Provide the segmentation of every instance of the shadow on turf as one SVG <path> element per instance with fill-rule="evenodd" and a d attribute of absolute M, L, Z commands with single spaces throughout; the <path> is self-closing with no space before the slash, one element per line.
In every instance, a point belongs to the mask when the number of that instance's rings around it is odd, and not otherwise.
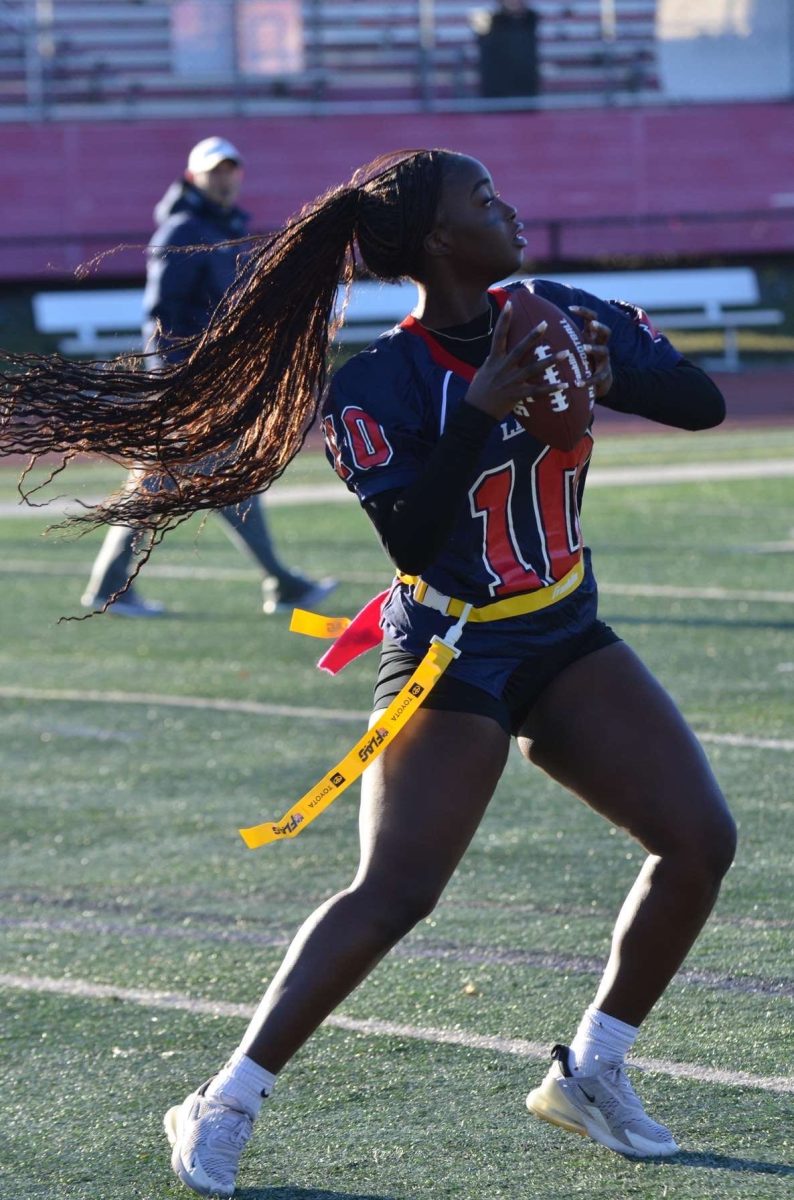
<path fill-rule="evenodd" d="M 382 1194 L 341 1193 L 307 1188 L 292 1188 L 268 1187 L 266 1188 L 247 1188 L 239 1189 L 235 1194 L 236 1200 L 391 1200 L 391 1198 Z"/>
<path fill-rule="evenodd" d="M 794 1176 L 794 1166 L 780 1163 L 773 1163 L 704 1152 L 694 1152 L 682 1151 L 673 1157 L 653 1160 L 670 1166 L 699 1167 L 714 1169 L 722 1169 L 739 1173 L 750 1173 L 766 1175 Z"/>

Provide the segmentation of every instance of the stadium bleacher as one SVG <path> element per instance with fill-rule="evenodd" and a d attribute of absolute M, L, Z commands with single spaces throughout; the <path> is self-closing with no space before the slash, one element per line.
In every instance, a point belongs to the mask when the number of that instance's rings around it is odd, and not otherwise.
<path fill-rule="evenodd" d="M 794 131 L 794 110 L 787 95 L 751 104 L 734 101 L 686 106 L 665 91 L 668 45 L 656 42 L 657 0 L 532 0 L 538 14 L 540 96 L 505 100 L 481 96 L 477 13 L 491 9 L 494 0 L 391 0 L 297 0 L 303 20 L 303 49 L 283 74 L 255 72 L 256 57 L 235 28 L 240 59 L 250 70 L 235 74 L 233 10 L 244 15 L 269 9 L 252 0 L 223 3 L 183 0 L 0 0 L 0 130 L 11 173 L 1 245 L 0 280 L 69 281 L 75 269 L 111 247 L 148 241 L 152 207 L 184 159 L 185 149 L 211 130 L 239 143 L 246 158 L 246 202 L 257 230 L 273 229 L 306 201 L 387 147 L 411 145 L 451 146 L 485 160 L 505 194 L 515 198 L 529 243 L 527 260 L 559 271 L 568 263 L 609 270 L 628 262 L 668 267 L 714 255 L 727 262 L 790 252 L 794 239 L 789 149 Z M 142 251 L 120 249 L 102 261 L 95 274 L 120 281 L 140 276 Z M 207 38 L 211 13 L 222 25 L 216 46 Z M 742 145 L 742 169 L 737 169 L 735 146 Z M 419 18 L 432 11 L 432 30 Z M 614 11 L 614 31 L 604 17 Z"/>
<path fill-rule="evenodd" d="M 230 111 L 255 111 L 257 102 L 280 100 L 283 112 L 289 105 L 386 101 L 412 104 L 445 99 L 470 100 L 479 95 L 479 54 L 472 16 L 489 5 L 470 0 L 434 0 L 432 31 L 423 31 L 418 0 L 394 0 L 388 6 L 371 0 L 302 0 L 304 66 L 279 72 L 247 72 L 233 67 L 184 71 L 180 66 L 179 39 L 194 14 L 185 0 L 53 0 L 34 25 L 27 0 L 1 0 L 0 5 L 0 118 L 15 119 L 32 106 L 49 116 L 77 117 L 186 112 L 213 99 Z M 543 97 L 648 93 L 656 90 L 654 0 L 617 0 L 614 37 L 604 35 L 601 0 L 536 0 L 541 103 Z M 229 25 L 230 55 L 235 57 L 243 34 Z"/>

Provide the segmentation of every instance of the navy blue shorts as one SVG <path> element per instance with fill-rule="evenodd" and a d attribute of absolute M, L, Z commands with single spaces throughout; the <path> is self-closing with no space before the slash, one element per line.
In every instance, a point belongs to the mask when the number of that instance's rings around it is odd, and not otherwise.
<path fill-rule="evenodd" d="M 493 717 L 510 736 L 519 732 L 532 708 L 546 687 L 564 670 L 574 662 L 597 650 L 621 640 L 609 626 L 597 619 L 585 630 L 553 647 L 526 659 L 511 673 L 500 697 L 448 674 L 443 675 L 424 702 L 424 708 L 471 713 Z M 414 672 L 420 659 L 389 639 L 384 638 L 374 692 L 374 709 L 383 709 L 392 701 Z"/>

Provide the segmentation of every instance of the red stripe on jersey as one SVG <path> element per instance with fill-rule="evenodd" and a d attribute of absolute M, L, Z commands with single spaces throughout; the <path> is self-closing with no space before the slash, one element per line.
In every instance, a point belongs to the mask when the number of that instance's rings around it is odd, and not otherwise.
<path fill-rule="evenodd" d="M 434 361 L 439 365 L 461 376 L 471 383 L 477 370 L 474 366 L 458 358 L 446 349 L 429 330 L 425 328 L 419 320 L 410 314 L 400 323 L 400 327 L 410 333 L 420 337 L 426 344 Z M 501 310 L 509 296 L 509 292 L 503 288 L 489 289 L 489 295 L 493 296 Z"/>
<path fill-rule="evenodd" d="M 426 344 L 433 360 L 439 365 L 463 377 L 470 382 L 474 378 L 477 368 L 459 359 L 448 351 L 414 316 L 410 315 L 402 321 L 400 327 L 409 333 L 419 336 Z"/>

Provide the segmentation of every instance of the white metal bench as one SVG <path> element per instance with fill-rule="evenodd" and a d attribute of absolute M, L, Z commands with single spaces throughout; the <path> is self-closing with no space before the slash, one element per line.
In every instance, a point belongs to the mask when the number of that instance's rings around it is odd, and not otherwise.
<path fill-rule="evenodd" d="M 589 291 L 602 298 L 627 300 L 645 309 L 657 327 L 665 332 L 680 329 L 721 329 L 723 333 L 723 358 L 711 360 L 710 366 L 733 371 L 739 368 L 738 329 L 752 327 L 772 327 L 783 323 L 784 315 L 780 310 L 759 308 L 760 294 L 755 270 L 745 267 L 726 267 L 569 274 L 555 275 L 556 280 Z"/>
<path fill-rule="evenodd" d="M 759 289 L 755 271 L 746 267 L 715 268 L 556 274 L 552 278 L 584 289 L 604 299 L 624 299 L 642 306 L 662 331 L 681 329 L 719 329 L 723 332 L 724 354 L 709 365 L 733 371 L 739 368 L 738 329 L 779 326 L 785 318 L 779 310 L 758 307 Z M 37 330 L 59 336 L 59 348 L 63 353 L 99 356 L 141 349 L 142 293 L 137 289 L 50 292 L 39 293 L 32 299 Z M 338 340 L 342 343 L 366 343 L 397 322 L 416 305 L 416 287 L 412 284 L 383 284 L 365 281 L 355 283 Z"/>
<path fill-rule="evenodd" d="M 86 355 L 100 358 L 120 352 L 141 351 L 141 326 L 143 318 L 143 292 L 139 289 L 83 289 L 75 291 L 44 292 L 33 295 L 33 309 L 35 325 L 38 331 L 59 336 L 58 349 L 63 354 Z"/>
<path fill-rule="evenodd" d="M 665 331 L 680 329 L 719 329 L 723 335 L 723 357 L 711 361 L 710 366 L 733 371 L 739 368 L 738 329 L 753 327 L 773 327 L 784 323 L 784 314 L 778 310 L 758 307 L 760 294 L 755 270 L 744 267 L 728 267 L 608 272 L 556 273 L 550 278 L 586 290 L 603 299 L 620 299 L 630 301 L 646 310 L 656 326 Z M 416 300 L 416 290 L 413 284 L 382 285 L 360 282 L 354 290 L 342 335 L 348 341 L 370 339 L 411 310 Z"/>
<path fill-rule="evenodd" d="M 34 321 L 38 331 L 59 337 L 58 349 L 61 353 L 102 358 L 116 353 L 140 351 L 143 314 L 143 294 L 141 290 L 124 288 L 41 292 L 33 296 Z M 338 340 L 360 343 L 371 340 L 405 316 L 416 303 L 416 287 L 410 284 L 357 283 L 353 289 Z"/>

